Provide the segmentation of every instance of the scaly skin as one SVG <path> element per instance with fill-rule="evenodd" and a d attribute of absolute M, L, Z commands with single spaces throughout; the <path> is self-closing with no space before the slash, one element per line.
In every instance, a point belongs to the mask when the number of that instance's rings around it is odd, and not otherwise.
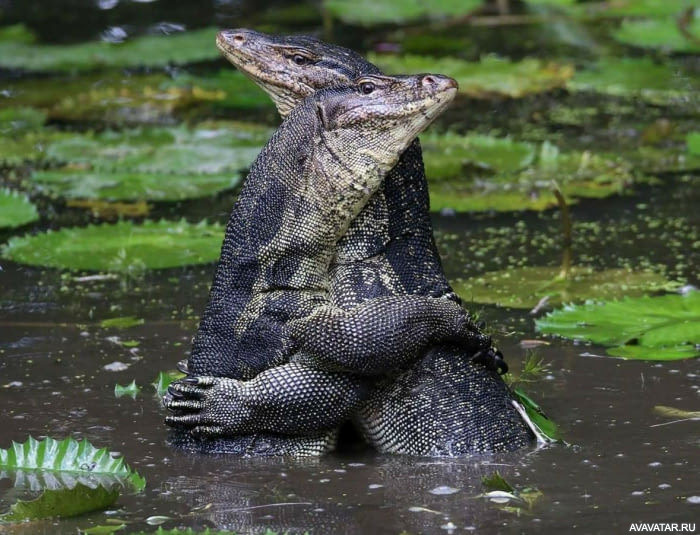
<path fill-rule="evenodd" d="M 385 374 L 405 367 L 433 344 L 456 341 L 471 350 L 488 346 L 488 338 L 480 334 L 460 305 L 451 300 L 421 295 L 386 295 L 364 301 L 351 309 L 340 309 L 330 298 L 329 267 L 340 239 L 408 145 L 451 101 L 457 89 L 455 80 L 437 75 L 394 77 L 371 75 L 362 77 L 349 88 L 321 90 L 295 108 L 255 161 L 230 218 L 208 308 L 194 344 L 203 343 L 217 359 L 231 366 L 234 378 L 206 377 L 190 378 L 172 385 L 168 408 L 187 412 L 166 418 L 169 426 L 190 427 L 195 435 L 230 436 L 260 432 L 296 435 L 334 429 L 356 409 L 366 393 L 364 376 Z"/>
<path fill-rule="evenodd" d="M 418 364 L 375 385 L 369 398 L 354 417 L 366 437 L 379 451 L 425 455 L 459 455 L 476 451 L 499 451 L 516 449 L 530 443 L 531 435 L 513 409 L 510 392 L 501 380 L 488 369 L 470 362 L 474 354 L 453 346 L 437 346 L 427 352 Z M 341 308 L 350 308 L 375 296 L 411 294 L 441 296 L 457 300 L 444 275 L 434 242 L 429 214 L 427 188 L 419 143 L 415 141 L 403 154 L 378 193 L 372 198 L 337 245 L 336 256 L 331 267 L 331 299 Z M 283 117 L 305 97 L 319 89 L 347 84 L 354 77 L 380 71 L 355 52 L 307 37 L 271 36 L 248 30 L 234 30 L 219 33 L 216 44 L 233 64 L 271 95 Z M 195 342 L 189 365 L 190 373 L 197 374 L 199 369 L 217 375 L 227 375 L 226 364 L 213 358 Z M 476 357 L 490 368 L 506 369 L 497 351 L 488 349 Z M 234 442 L 216 441 L 203 450 L 242 452 Z M 269 454 L 285 453 L 270 442 L 263 441 Z M 256 451 L 262 451 L 259 441 L 255 446 Z"/>

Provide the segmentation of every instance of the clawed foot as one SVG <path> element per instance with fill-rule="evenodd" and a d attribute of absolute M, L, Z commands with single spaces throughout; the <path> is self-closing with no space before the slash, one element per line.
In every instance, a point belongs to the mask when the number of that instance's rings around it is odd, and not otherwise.
<path fill-rule="evenodd" d="M 228 378 L 204 376 L 200 377 L 187 377 L 172 383 L 163 399 L 164 406 L 175 414 L 166 417 L 165 422 L 169 426 L 188 430 L 194 436 L 210 438 L 221 436 L 238 434 L 249 419 L 248 411 L 245 407 L 241 395 L 242 383 Z"/>
<path fill-rule="evenodd" d="M 493 371 L 496 371 L 498 374 L 503 375 L 508 372 L 508 367 L 500 350 L 490 347 L 487 349 L 481 350 L 474 354 L 471 359 L 474 362 L 480 364 Z"/>

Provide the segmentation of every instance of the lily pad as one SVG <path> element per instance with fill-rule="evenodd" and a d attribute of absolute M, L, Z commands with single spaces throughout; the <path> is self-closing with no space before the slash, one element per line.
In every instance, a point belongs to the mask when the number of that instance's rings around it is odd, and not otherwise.
<path fill-rule="evenodd" d="M 212 28 L 203 29 L 166 35 L 137 37 L 123 43 L 91 42 L 69 45 L 44 45 L 28 43 L 25 36 L 15 41 L 5 39 L 0 42 L 0 66 L 7 68 L 22 69 L 36 71 L 62 71 L 85 70 L 108 67 L 165 66 L 172 63 L 183 64 L 218 58 L 218 52 L 214 45 L 216 29 Z"/>
<path fill-rule="evenodd" d="M 502 138 L 474 134 L 465 136 L 450 133 L 444 134 L 434 134 L 430 133 L 421 137 L 421 144 L 423 149 L 426 168 L 426 175 L 432 180 L 463 176 L 463 170 L 465 166 L 477 167 L 487 172 L 515 172 L 531 164 L 535 156 L 535 148 L 531 143 L 517 142 L 508 138 Z"/>
<path fill-rule="evenodd" d="M 224 231 L 221 225 L 205 223 L 192 224 L 182 221 L 161 221 L 147 221 L 141 224 L 124 221 L 113 224 L 92 225 L 85 227 L 64 228 L 57 231 L 50 231 L 31 236 L 13 237 L 2 249 L 2 257 L 24 264 L 75 270 L 129 272 L 135 269 L 163 269 L 187 265 L 213 262 L 218 258 Z"/>
<path fill-rule="evenodd" d="M 174 116 L 210 115 L 220 109 L 273 109 L 273 104 L 263 91 L 237 71 L 229 68 L 207 76 L 198 76 L 178 71 L 171 76 L 161 73 L 125 76 L 121 73 L 84 74 L 76 77 L 54 77 L 44 80 L 38 85 L 35 80 L 8 81 L 3 87 L 10 98 L 0 100 L 0 106 L 30 106 L 44 110 L 51 119 L 78 121 L 95 121 L 111 124 L 139 124 L 164 122 Z"/>
<path fill-rule="evenodd" d="M 460 138 L 456 136 L 441 145 L 440 137 L 426 138 L 426 167 L 430 185 L 431 209 L 440 210 L 448 208 L 460 211 L 497 211 L 542 210 L 557 206 L 557 201 L 552 192 L 552 181 L 556 180 L 564 194 L 572 203 L 577 198 L 600 198 L 626 192 L 634 183 L 654 181 L 649 177 L 637 174 L 629 162 L 615 155 L 605 155 L 588 152 L 562 152 L 553 144 L 545 142 L 536 151 L 533 145 L 495 138 L 491 142 L 487 136 Z M 499 148 L 504 154 L 501 162 L 498 158 Z M 470 145 L 474 147 L 473 154 L 467 149 Z"/>
<path fill-rule="evenodd" d="M 15 134 L 39 128 L 45 123 L 47 117 L 45 112 L 34 108 L 24 107 L 14 107 L 12 108 L 0 109 L 0 135 Z"/>
<path fill-rule="evenodd" d="M 666 104 L 690 98 L 695 91 L 700 90 L 700 85 L 693 77 L 681 75 L 678 68 L 668 63 L 658 63 L 649 58 L 602 58 L 586 69 L 578 71 L 568 84 L 569 89 L 576 91 L 593 91 L 616 96 L 635 97 L 640 97 L 650 102 L 660 104 Z"/>
<path fill-rule="evenodd" d="M 31 178 L 36 184 L 53 193 L 71 199 L 96 199 L 116 201 L 132 201 L 143 200 L 168 201 L 205 197 L 236 186 L 242 178 L 240 171 L 250 165 L 271 133 L 268 128 L 240 123 L 207 123 L 193 129 L 181 128 L 147 128 L 115 132 L 77 134 L 49 143 L 45 150 L 45 158 L 68 163 L 64 168 L 35 172 Z"/>
<path fill-rule="evenodd" d="M 700 33 L 700 18 L 693 18 L 686 30 L 696 38 L 692 39 L 682 33 L 675 18 L 663 18 L 661 19 L 637 20 L 624 20 L 620 28 L 613 32 L 614 38 L 625 44 L 641 48 L 659 49 L 671 52 L 680 52 L 689 53 L 700 52 L 700 44 L 698 40 Z"/>
<path fill-rule="evenodd" d="M 113 457 L 106 448 L 98 449 L 85 440 L 79 442 L 71 438 L 60 440 L 46 438 L 40 441 L 30 437 L 25 443 L 13 442 L 12 447 L 8 449 L 0 449 L 0 470 L 16 472 L 17 480 L 27 480 L 32 490 L 72 488 L 78 484 L 93 488 L 100 486 L 110 488 L 117 483 L 137 491 L 143 490 L 146 484 L 145 479 L 127 465 L 122 457 Z"/>
<path fill-rule="evenodd" d="M 151 384 L 154 388 L 159 396 L 163 396 L 166 392 L 169 385 L 174 381 L 184 377 L 186 375 L 176 370 L 169 370 L 167 371 L 161 371 L 156 378 Z"/>
<path fill-rule="evenodd" d="M 100 321 L 100 327 L 107 328 L 112 328 L 123 329 L 135 326 L 142 325 L 145 323 L 144 319 L 133 316 L 124 316 L 122 317 L 118 317 L 106 319 Z"/>
<path fill-rule="evenodd" d="M 0 189 L 0 228 L 12 228 L 21 226 L 35 221 L 39 219 L 39 214 L 34 204 L 23 194 L 7 189 Z"/>
<path fill-rule="evenodd" d="M 108 489 L 101 486 L 93 488 L 78 483 L 73 489 L 44 490 L 38 498 L 31 500 L 19 500 L 12 505 L 9 512 L 0 516 L 0 520 L 11 522 L 49 518 L 63 518 L 81 515 L 89 512 L 103 510 L 112 505 L 119 498 L 119 488 Z"/>
<path fill-rule="evenodd" d="M 667 280 L 659 274 L 649 271 L 634 271 L 626 269 L 611 269 L 599 271 L 586 267 L 573 267 L 567 279 L 559 278 L 560 267 L 522 267 L 490 272 L 466 281 L 458 282 L 454 285 L 458 294 L 468 302 L 495 304 L 503 307 L 532 309 L 544 298 L 549 297 L 548 305 L 557 306 L 563 303 L 580 302 L 590 298 L 613 299 L 625 296 L 637 296 L 654 291 L 675 289 L 678 285 Z"/>
<path fill-rule="evenodd" d="M 388 73 L 406 73 L 439 72 L 448 73 L 459 82 L 459 92 L 473 98 L 486 98 L 499 97 L 520 98 L 527 95 L 550 91 L 559 88 L 563 88 L 574 73 L 574 67 L 531 58 L 515 62 L 494 56 L 485 56 L 478 62 L 469 62 L 450 57 L 438 58 L 411 55 L 397 56 L 370 54 L 368 59 Z"/>
<path fill-rule="evenodd" d="M 541 332 L 608 346 L 607 354 L 631 359 L 654 360 L 674 360 L 700 356 L 700 292 L 692 291 L 684 295 L 675 294 L 653 297 L 626 298 L 620 301 L 602 302 L 587 302 L 581 305 L 568 305 L 536 321 L 537 329 Z"/>
<path fill-rule="evenodd" d="M 241 174 L 232 172 L 225 174 L 174 174 L 133 172 L 85 171 L 69 169 L 38 171 L 33 174 L 32 179 L 40 187 L 65 198 L 74 199 L 99 199 L 113 201 L 135 201 L 144 199 L 151 201 L 173 201 L 206 197 L 235 187 L 240 183 Z"/>
<path fill-rule="evenodd" d="M 444 0 L 438 3 L 430 3 L 423 0 L 323 0 L 323 7 L 326 11 L 344 22 L 365 26 L 370 26 L 382 24 L 398 24 L 421 19 L 433 19 L 466 14 L 482 6 L 484 0 Z"/>
<path fill-rule="evenodd" d="M 115 398 L 119 398 L 125 396 L 132 397 L 130 398 L 135 399 L 141 389 L 135 382 L 135 380 L 131 380 L 133 381 L 127 385 L 115 384 L 114 391 Z"/>

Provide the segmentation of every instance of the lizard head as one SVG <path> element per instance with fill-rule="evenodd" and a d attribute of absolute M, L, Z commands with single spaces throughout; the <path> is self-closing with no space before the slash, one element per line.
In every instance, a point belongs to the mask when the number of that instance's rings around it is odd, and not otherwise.
<path fill-rule="evenodd" d="M 388 164 L 392 166 L 405 149 L 448 105 L 456 95 L 458 85 L 454 79 L 439 74 L 424 74 L 405 76 L 389 76 L 373 74 L 360 76 L 347 87 L 320 91 L 316 99 L 318 116 L 327 134 L 325 139 L 342 138 L 345 132 L 352 132 L 361 139 L 353 144 L 362 151 L 373 156 L 382 167 Z"/>
<path fill-rule="evenodd" d="M 408 76 L 363 75 L 346 87 L 320 90 L 293 111 L 288 120 L 293 120 L 300 112 L 315 114 L 312 159 L 318 183 L 315 196 L 341 213 L 355 215 L 380 186 L 385 175 L 396 163 L 409 144 L 444 110 L 454 97 L 457 90 L 456 80 L 434 73 Z"/>
<path fill-rule="evenodd" d="M 226 59 L 269 94 L 275 103 L 283 118 L 304 99 L 319 90 L 325 88 L 347 86 L 360 76 L 366 74 L 381 74 L 378 69 L 354 51 L 337 46 L 331 46 L 310 36 L 292 36 L 270 35 L 247 29 L 235 29 L 218 32 L 216 44 Z"/>

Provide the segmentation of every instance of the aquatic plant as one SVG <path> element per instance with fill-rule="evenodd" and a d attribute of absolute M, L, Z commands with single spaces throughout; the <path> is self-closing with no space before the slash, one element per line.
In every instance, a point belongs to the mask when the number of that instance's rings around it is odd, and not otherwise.
<path fill-rule="evenodd" d="M 369 60 L 386 72 L 393 73 L 446 72 L 459 82 L 459 92 L 473 98 L 509 97 L 518 98 L 531 94 L 545 92 L 564 87 L 574 73 L 573 66 L 530 58 L 515 62 L 510 60 L 491 55 L 485 56 L 478 62 L 469 62 L 451 57 L 436 58 L 427 56 L 417 56 L 413 55 L 397 56 L 369 54 Z"/>
<path fill-rule="evenodd" d="M 75 270 L 111 271 L 128 273 L 134 270 L 161 269 L 187 265 L 214 262 L 219 255 L 223 234 L 222 225 L 205 223 L 191 224 L 183 220 L 179 221 L 155 220 L 140 224 L 124 221 L 113 224 L 90 225 L 86 227 L 75 227 L 12 238 L 1 250 L 2 257 L 24 264 Z"/>
<path fill-rule="evenodd" d="M 67 45 L 47 45 L 35 44 L 28 30 L 20 31 L 15 26 L 11 32 L 5 31 L 0 36 L 0 67 L 38 71 L 63 71 L 86 70 L 107 67 L 165 66 L 169 64 L 183 64 L 218 58 L 219 54 L 213 45 L 216 32 L 216 28 L 208 28 L 166 35 L 135 37 L 122 43 L 92 42 Z"/>
<path fill-rule="evenodd" d="M 21 226 L 35 221 L 39 219 L 39 215 L 36 206 L 30 201 L 26 195 L 6 188 L 4 189 L 0 188 L 0 229 L 5 228 L 12 228 Z"/>
<path fill-rule="evenodd" d="M 86 440 L 78 441 L 72 438 L 57 440 L 49 437 L 39 441 L 30 436 L 27 441 L 20 443 L 14 441 L 9 449 L 0 449 L 0 470 L 14 472 L 20 481 L 31 473 L 30 481 L 34 491 L 44 488 L 55 489 L 72 488 L 79 484 L 88 487 L 102 486 L 108 489 L 116 484 L 138 491 L 144 490 L 146 483 L 145 479 L 130 468 L 122 457 L 113 457 L 106 448 L 97 448 Z"/>
<path fill-rule="evenodd" d="M 567 305 L 536 321 L 536 327 L 540 332 L 578 340 L 583 340 L 606 346 L 609 355 L 632 359 L 653 360 L 674 360 L 700 356 L 700 291 L 691 291 L 684 295 L 674 294 L 655 297 L 626 298 L 618 301 L 600 302 L 589 301 L 580 305 Z"/>
<path fill-rule="evenodd" d="M 658 104 L 667 104 L 680 101 L 688 100 L 700 87 L 696 79 L 688 75 L 683 76 L 679 67 L 669 62 L 659 63 L 650 58 L 601 58 L 585 69 L 577 71 L 573 78 L 568 82 L 567 87 L 575 91 L 593 91 L 616 96 L 631 97 L 640 97 L 650 102 Z"/>
<path fill-rule="evenodd" d="M 670 52 L 678 52 L 689 53 L 700 52 L 700 45 L 697 39 L 690 38 L 682 32 L 677 20 L 673 18 L 664 18 L 662 19 L 634 20 L 624 20 L 620 28 L 613 32 L 613 37 L 622 43 L 636 47 L 658 49 Z M 696 36 L 700 35 L 700 18 L 692 18 L 685 29 L 689 34 Z"/>
<path fill-rule="evenodd" d="M 368 26 L 384 24 L 398 24 L 421 19 L 433 19 L 466 14 L 483 5 L 483 0 L 444 0 L 438 3 L 430 4 L 420 0 L 323 0 L 323 8 L 330 14 L 347 23 Z"/>

